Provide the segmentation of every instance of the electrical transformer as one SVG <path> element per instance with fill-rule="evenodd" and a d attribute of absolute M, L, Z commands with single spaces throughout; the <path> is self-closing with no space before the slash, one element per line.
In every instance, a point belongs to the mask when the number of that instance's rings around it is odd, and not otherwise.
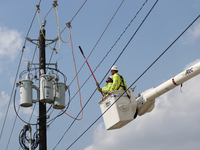
<path fill-rule="evenodd" d="M 43 73 L 40 77 L 40 101 L 46 103 L 52 103 L 53 101 L 53 76 L 49 74 L 48 75 L 44 74 Z"/>
<path fill-rule="evenodd" d="M 53 93 L 54 101 L 53 108 L 56 109 L 61 109 L 65 108 L 65 97 L 66 85 L 64 83 L 60 82 L 56 83 L 53 85 Z"/>
<path fill-rule="evenodd" d="M 21 81 L 20 84 L 20 106 L 25 107 L 31 107 L 32 105 L 32 86 L 33 82 L 29 79 L 29 76 L 26 76 L 26 79 Z"/>

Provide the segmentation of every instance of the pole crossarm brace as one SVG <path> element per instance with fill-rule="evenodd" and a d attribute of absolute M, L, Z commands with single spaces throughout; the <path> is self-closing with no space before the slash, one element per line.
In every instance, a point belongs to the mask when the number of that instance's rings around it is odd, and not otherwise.
<path fill-rule="evenodd" d="M 39 41 L 39 37 L 38 39 L 32 39 L 26 36 L 25 39 L 30 42 L 38 46 L 39 44 L 32 41 Z M 49 44 L 51 44 L 55 42 L 60 38 L 57 37 L 53 39 L 47 39 L 47 41 L 51 41 Z M 47 46 L 48 44 L 44 45 Z"/>
<path fill-rule="evenodd" d="M 27 68 L 30 69 L 30 66 L 35 65 L 39 65 L 41 63 L 32 63 L 28 62 Z M 55 69 L 57 70 L 57 62 L 55 63 L 46 63 L 46 65 L 55 65 Z"/>

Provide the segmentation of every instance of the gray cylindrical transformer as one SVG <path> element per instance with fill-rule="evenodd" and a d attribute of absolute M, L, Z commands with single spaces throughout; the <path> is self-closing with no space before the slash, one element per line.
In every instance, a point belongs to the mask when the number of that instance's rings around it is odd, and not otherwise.
<path fill-rule="evenodd" d="M 25 107 L 31 107 L 32 105 L 32 86 L 33 82 L 32 81 L 27 79 L 28 80 L 22 80 L 20 86 L 20 106 Z"/>
<path fill-rule="evenodd" d="M 52 79 L 53 81 L 53 76 L 51 75 L 42 74 L 40 77 L 40 101 L 46 103 L 52 103 L 53 101 L 53 86 Z"/>
<path fill-rule="evenodd" d="M 54 104 L 53 108 L 56 109 L 61 109 L 65 108 L 65 89 L 66 85 L 64 83 L 58 82 L 57 84 L 56 82 L 53 86 L 53 92 L 54 100 Z"/>

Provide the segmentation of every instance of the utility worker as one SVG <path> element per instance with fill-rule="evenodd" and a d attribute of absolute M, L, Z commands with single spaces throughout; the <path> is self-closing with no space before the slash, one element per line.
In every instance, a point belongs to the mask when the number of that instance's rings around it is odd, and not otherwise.
<path fill-rule="evenodd" d="M 111 73 L 113 76 L 113 83 L 108 94 L 110 94 L 111 91 L 118 90 L 126 90 L 127 89 L 127 85 L 123 77 L 123 75 L 122 77 L 119 73 L 118 75 L 118 70 L 117 66 L 113 66 L 111 69 Z"/>
<path fill-rule="evenodd" d="M 103 95 L 104 97 L 107 93 L 108 95 L 108 91 L 109 92 L 112 85 L 113 80 L 112 77 L 113 76 L 109 76 L 106 81 L 107 84 L 102 88 L 99 87 L 97 88 L 99 92 L 101 92 Z M 96 85 L 99 86 L 99 84 L 97 81 Z"/>

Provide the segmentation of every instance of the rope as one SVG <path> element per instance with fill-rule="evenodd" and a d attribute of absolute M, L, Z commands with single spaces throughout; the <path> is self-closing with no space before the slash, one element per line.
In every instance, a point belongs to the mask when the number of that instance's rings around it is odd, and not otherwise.
<path fill-rule="evenodd" d="M 75 70 L 77 79 L 77 83 L 79 92 L 80 103 L 81 109 L 82 114 L 81 112 L 81 118 L 79 119 L 75 118 L 71 116 L 65 112 L 64 113 L 76 120 L 81 120 L 83 117 L 83 111 L 81 99 L 81 95 L 79 83 L 77 72 L 75 59 L 73 49 L 73 45 L 72 41 L 71 34 L 70 35 L 71 46 L 73 58 Z M 70 28 L 69 26 L 68 28 Z"/>

